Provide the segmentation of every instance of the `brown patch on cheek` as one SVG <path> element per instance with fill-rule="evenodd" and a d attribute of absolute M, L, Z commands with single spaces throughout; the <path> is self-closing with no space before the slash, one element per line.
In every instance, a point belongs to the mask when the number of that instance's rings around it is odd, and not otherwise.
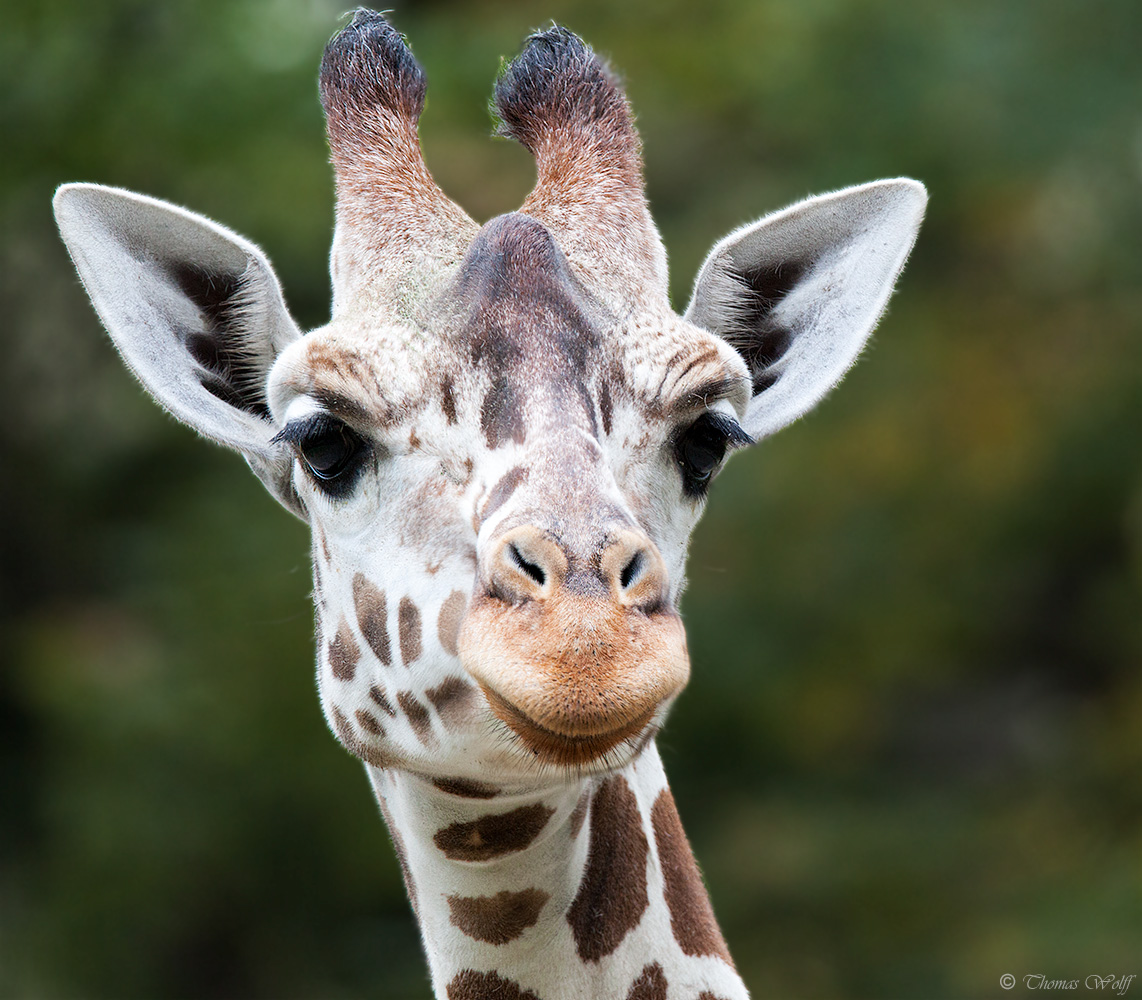
<path fill-rule="evenodd" d="M 372 701 L 388 715 L 394 717 L 396 716 L 396 711 L 388 699 L 384 690 L 380 685 L 372 685 L 369 690 L 369 695 Z"/>
<path fill-rule="evenodd" d="M 551 808 L 538 803 L 505 813 L 484 816 L 474 821 L 453 823 L 434 834 L 434 844 L 451 860 L 470 861 L 483 861 L 524 850 L 533 842 L 545 826 L 554 812 Z"/>
<path fill-rule="evenodd" d="M 446 993 L 448 1000 L 541 1000 L 540 996 L 529 990 L 523 990 L 518 983 L 500 976 L 494 972 L 479 972 L 469 969 L 459 973 L 447 984 Z"/>
<path fill-rule="evenodd" d="M 355 610 L 361 631 L 373 652 L 384 666 L 391 665 L 391 647 L 387 627 L 387 604 L 385 594 L 360 573 L 354 575 L 352 586 Z"/>
<path fill-rule="evenodd" d="M 542 909 L 550 897 L 548 893 L 533 887 L 519 892 L 502 891 L 493 896 L 467 897 L 449 896 L 450 922 L 471 938 L 494 945 L 501 945 L 516 939 L 528 928 L 536 924 Z"/>
<path fill-rule="evenodd" d="M 672 931 L 681 950 L 689 956 L 712 955 L 721 958 L 732 966 L 733 962 L 716 921 L 710 902 L 685 834 L 670 789 L 662 789 L 652 808 L 652 824 L 664 882 L 664 895 L 670 913 Z"/>
<path fill-rule="evenodd" d="M 623 777 L 615 776 L 604 781 L 595 793 L 590 816 L 590 840 L 587 863 L 578 892 L 567 915 L 579 956 L 585 961 L 597 961 L 614 952 L 627 934 L 637 926 L 648 905 L 647 876 L 648 841 L 643 827 L 636 797 Z"/>
<path fill-rule="evenodd" d="M 454 656 L 458 655 L 458 636 L 467 605 L 466 595 L 460 591 L 453 591 L 442 605 L 438 616 L 437 629 L 438 638 L 443 648 L 450 654 Z"/>
<path fill-rule="evenodd" d="M 651 963 L 644 967 L 639 977 L 632 985 L 625 1000 L 666 1000 L 668 984 L 662 967 L 657 963 Z"/>
<path fill-rule="evenodd" d="M 709 991 L 704 991 L 698 995 L 697 1000 L 723 1000 L 725 999 Z"/>
<path fill-rule="evenodd" d="M 335 636 L 328 646 L 328 661 L 334 677 L 343 681 L 349 681 L 353 679 L 360 652 L 346 621 L 342 619 L 339 624 L 337 632 Z"/>
<path fill-rule="evenodd" d="M 406 596 L 401 599 L 398 610 L 398 620 L 400 648 L 403 663 L 407 666 L 420 657 L 422 651 L 421 638 L 421 618 L 419 610 L 412 600 Z"/>
<path fill-rule="evenodd" d="M 496 797 L 499 793 L 499 789 L 494 786 L 479 782 L 458 778 L 434 778 L 431 783 L 440 790 L 459 797 L 481 799 L 490 799 Z"/>
<path fill-rule="evenodd" d="M 475 687 L 458 678 L 448 678 L 438 687 L 427 689 L 425 694 L 445 725 L 451 726 L 459 724 L 471 716 L 476 695 Z"/>
<path fill-rule="evenodd" d="M 362 710 L 358 710 L 353 714 L 361 728 L 375 736 L 384 736 L 383 728 L 378 720 L 372 714 Z"/>
<path fill-rule="evenodd" d="M 351 754 L 368 763 L 380 767 L 388 767 L 391 763 L 390 758 L 379 750 L 367 744 L 357 736 L 347 718 L 338 708 L 334 707 L 332 713 L 335 730 L 339 740 Z"/>
<path fill-rule="evenodd" d="M 426 745 L 432 741 L 431 720 L 428 710 L 416 700 L 410 692 L 402 691 L 397 694 L 398 705 L 406 714 L 413 730 L 418 739 Z"/>

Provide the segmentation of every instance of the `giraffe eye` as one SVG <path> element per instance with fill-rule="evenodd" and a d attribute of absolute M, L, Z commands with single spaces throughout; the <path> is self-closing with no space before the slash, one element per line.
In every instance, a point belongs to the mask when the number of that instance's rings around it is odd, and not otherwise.
<path fill-rule="evenodd" d="M 335 479 L 342 474 L 360 449 L 361 440 L 344 426 L 340 426 L 302 440 L 299 448 L 301 457 L 315 477 L 322 480 L 330 480 Z"/>
<path fill-rule="evenodd" d="M 339 420 L 322 414 L 309 419 L 288 424 L 273 440 L 291 444 L 309 473 L 324 492 L 335 497 L 344 497 L 353 486 L 367 450 L 366 442 L 355 432 Z"/>
<path fill-rule="evenodd" d="M 683 489 L 687 496 L 699 497 L 704 495 L 714 473 L 723 461 L 728 448 L 752 443 L 752 439 L 733 418 L 721 413 L 707 411 L 682 432 L 675 441 L 674 452 L 682 477 Z"/>

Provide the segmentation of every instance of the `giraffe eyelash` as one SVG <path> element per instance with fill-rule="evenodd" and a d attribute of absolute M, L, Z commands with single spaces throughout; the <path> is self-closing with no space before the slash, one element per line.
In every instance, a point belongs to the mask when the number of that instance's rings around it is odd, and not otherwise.
<path fill-rule="evenodd" d="M 673 445 L 673 455 L 681 473 L 684 493 L 690 498 L 700 498 L 704 496 L 714 475 L 723 463 L 728 451 L 754 443 L 754 439 L 730 416 L 716 411 L 706 411 L 676 435 Z"/>

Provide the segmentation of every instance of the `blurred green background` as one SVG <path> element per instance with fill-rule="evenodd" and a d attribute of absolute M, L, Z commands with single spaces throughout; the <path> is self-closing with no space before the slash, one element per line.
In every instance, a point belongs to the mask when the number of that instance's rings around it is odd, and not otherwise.
<path fill-rule="evenodd" d="M 914 255 L 872 349 L 820 410 L 729 466 L 694 541 L 686 607 L 695 671 L 661 743 L 678 801 L 738 965 L 757 997 L 994 997 L 1002 974 L 1142 973 L 1142 4 L 1134 0 L 643 2 L 393 3 L 430 80 L 423 146 L 439 182 L 479 220 L 516 207 L 534 180 L 529 156 L 511 143 L 490 140 L 486 104 L 499 59 L 552 17 L 583 34 L 625 74 L 644 140 L 649 194 L 670 254 L 677 309 L 707 248 L 733 226 L 810 193 L 899 173 L 924 179 L 933 200 Z M 117 184 L 188 205 L 265 247 L 304 327 L 327 317 L 332 188 L 315 85 L 316 66 L 345 0 L 6 3 L 0 40 L 0 309 L 4 354 L 0 391 L 0 995 L 15 997 L 427 997 L 426 973 L 394 859 L 360 767 L 327 734 L 314 693 L 306 530 L 271 501 L 238 458 L 198 441 L 143 397 L 101 332 L 49 218 L 51 190 L 68 179 Z"/>

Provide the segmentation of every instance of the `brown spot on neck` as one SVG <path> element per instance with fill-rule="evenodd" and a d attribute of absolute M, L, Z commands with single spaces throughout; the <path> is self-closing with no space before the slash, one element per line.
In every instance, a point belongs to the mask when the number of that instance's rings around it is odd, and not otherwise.
<path fill-rule="evenodd" d="M 670 791 L 665 787 L 658 796 L 652 809 L 652 825 L 664 883 L 664 895 L 670 913 L 672 930 L 677 943 L 684 953 L 691 956 L 710 955 L 721 958 L 732 967 L 733 962 L 719 928 Z"/>
<path fill-rule="evenodd" d="M 437 832 L 433 838 L 436 846 L 450 860 L 479 862 L 521 851 L 530 846 L 546 825 L 554 811 L 540 802 L 504 813 L 484 816 L 474 821 L 453 823 Z"/>
<path fill-rule="evenodd" d="M 479 799 L 490 799 L 496 797 L 499 793 L 499 789 L 494 786 L 480 782 L 459 778 L 434 778 L 431 783 L 440 790 L 459 797 Z"/>
<path fill-rule="evenodd" d="M 661 965 L 656 962 L 645 965 L 639 977 L 634 982 L 628 992 L 626 1000 L 667 1000 L 667 993 L 668 983 Z"/>
<path fill-rule="evenodd" d="M 550 897 L 548 893 L 533 887 L 519 892 L 502 891 L 493 896 L 467 897 L 449 896 L 450 922 L 469 937 L 494 945 L 502 945 L 516 939 L 528 928 L 536 924 L 543 907 Z"/>
<path fill-rule="evenodd" d="M 459 973 L 447 984 L 446 993 L 448 1000 L 541 1000 L 540 996 L 529 990 L 523 990 L 518 983 L 500 976 L 494 972 L 479 972 L 469 969 Z"/>
<path fill-rule="evenodd" d="M 623 777 L 614 775 L 602 783 L 593 797 L 590 821 L 590 840 L 587 863 L 578 892 L 567 915 L 579 956 L 585 961 L 597 961 L 615 951 L 627 934 L 637 926 L 648 905 L 647 874 L 648 841 L 643 827 L 636 797 Z"/>

